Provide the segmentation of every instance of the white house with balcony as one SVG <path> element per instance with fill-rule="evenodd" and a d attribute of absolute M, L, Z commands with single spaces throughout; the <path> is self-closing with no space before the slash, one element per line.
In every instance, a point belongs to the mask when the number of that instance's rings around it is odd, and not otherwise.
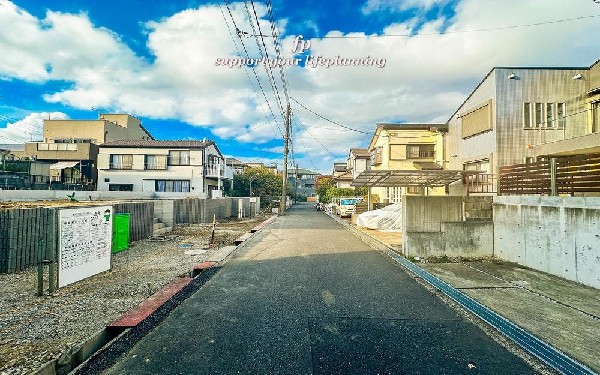
<path fill-rule="evenodd" d="M 200 141 L 192 140 L 186 141 L 128 140 L 107 142 L 100 146 L 98 157 L 98 191 L 122 191 L 168 193 L 183 193 L 190 195 L 208 198 L 214 198 L 221 197 L 223 184 L 233 178 L 232 168 L 227 168 L 223 157 L 214 141 L 204 139 Z"/>

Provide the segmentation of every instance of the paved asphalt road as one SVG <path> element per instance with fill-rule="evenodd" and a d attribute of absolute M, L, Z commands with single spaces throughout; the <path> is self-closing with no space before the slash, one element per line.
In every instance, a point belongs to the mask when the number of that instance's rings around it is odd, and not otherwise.
<path fill-rule="evenodd" d="M 239 249 L 218 273 L 127 353 L 107 372 L 117 374 L 453 374 L 525 374 L 536 373 L 526 363 L 506 350 L 424 288 L 383 255 L 371 249 L 343 227 L 309 205 L 300 205 L 291 209 Z"/>

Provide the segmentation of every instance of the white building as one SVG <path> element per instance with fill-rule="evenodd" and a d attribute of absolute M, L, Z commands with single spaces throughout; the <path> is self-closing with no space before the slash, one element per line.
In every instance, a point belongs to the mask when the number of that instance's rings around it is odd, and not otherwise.
<path fill-rule="evenodd" d="M 233 179 L 232 169 L 226 167 L 223 156 L 214 142 L 209 140 L 197 141 L 193 140 L 185 141 L 128 140 L 107 142 L 100 146 L 98 158 L 98 191 L 130 191 L 168 193 L 186 193 L 190 195 L 208 198 L 220 197 L 224 182 Z"/>

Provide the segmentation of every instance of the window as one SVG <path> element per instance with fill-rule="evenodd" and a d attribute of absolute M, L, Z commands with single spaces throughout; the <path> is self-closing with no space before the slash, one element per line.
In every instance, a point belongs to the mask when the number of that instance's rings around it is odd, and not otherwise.
<path fill-rule="evenodd" d="M 435 145 L 431 144 L 427 144 L 425 145 L 407 145 L 407 159 L 426 158 L 435 158 Z"/>
<path fill-rule="evenodd" d="M 155 180 L 155 192 L 190 192 L 190 180 Z"/>
<path fill-rule="evenodd" d="M 401 187 L 387 187 L 386 190 L 386 197 L 389 203 L 397 203 L 401 202 Z"/>
<path fill-rule="evenodd" d="M 566 112 L 565 103 L 557 103 L 557 127 L 560 128 L 565 128 L 566 116 Z"/>
<path fill-rule="evenodd" d="M 133 191 L 133 184 L 109 184 L 109 191 Z"/>
<path fill-rule="evenodd" d="M 408 194 L 417 195 L 423 195 L 423 187 L 419 186 L 408 186 L 406 189 L 406 193 Z"/>
<path fill-rule="evenodd" d="M 592 133 L 596 133 L 600 132 L 600 101 L 597 101 L 592 103 Z"/>
<path fill-rule="evenodd" d="M 525 102 L 523 105 L 523 126 L 525 129 L 538 128 L 551 128 L 561 129 L 565 127 L 566 117 L 566 108 L 565 103 L 529 103 Z"/>
<path fill-rule="evenodd" d="M 535 103 L 534 122 L 534 127 L 539 127 L 543 126 L 544 121 L 543 110 L 544 108 L 543 103 Z"/>
<path fill-rule="evenodd" d="M 371 151 L 371 160 L 373 165 L 380 165 L 382 162 L 382 147 L 377 147 Z"/>
<path fill-rule="evenodd" d="M 389 146 L 390 154 L 389 152 L 390 158 L 390 160 L 403 160 L 407 158 L 407 146 L 402 144 L 398 145 L 396 144 L 392 144 Z"/>
<path fill-rule="evenodd" d="M 464 164 L 463 169 L 466 171 L 479 171 L 489 173 L 489 161 L 488 159 L 484 159 L 482 160 L 481 160 Z"/>
<path fill-rule="evenodd" d="M 464 113 L 460 114 L 461 124 L 462 138 L 470 137 L 493 129 L 493 124 L 492 101 L 490 99 L 476 107 L 469 110 Z"/>
<path fill-rule="evenodd" d="M 169 161 L 168 165 L 190 165 L 190 151 L 188 150 L 183 150 L 179 151 L 170 151 L 169 154 Z"/>
<path fill-rule="evenodd" d="M 133 155 L 129 154 L 111 154 L 110 157 L 109 169 L 113 169 L 130 170 L 132 169 Z"/>
<path fill-rule="evenodd" d="M 524 103 L 524 115 L 523 120 L 525 129 L 526 128 L 531 128 L 532 126 L 532 103 Z"/>
<path fill-rule="evenodd" d="M 165 155 L 145 155 L 145 169 L 148 170 L 163 170 L 167 169 L 167 156 Z"/>
<path fill-rule="evenodd" d="M 36 148 L 40 151 L 77 151 L 77 144 L 71 143 L 38 143 Z"/>
<path fill-rule="evenodd" d="M 555 105 L 554 103 L 546 103 L 546 118 L 545 125 L 548 127 L 553 127 L 557 125 L 557 123 L 555 120 L 555 115 L 554 111 Z"/>

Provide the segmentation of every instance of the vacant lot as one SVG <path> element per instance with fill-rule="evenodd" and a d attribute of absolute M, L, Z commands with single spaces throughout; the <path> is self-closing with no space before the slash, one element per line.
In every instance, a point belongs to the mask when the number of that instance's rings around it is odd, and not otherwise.
<path fill-rule="evenodd" d="M 208 245 L 212 235 L 212 225 L 207 224 L 178 226 L 168 236 L 140 241 L 131 245 L 129 250 L 113 255 L 111 270 L 60 289 L 51 295 L 37 297 L 37 274 L 35 269 L 13 274 L 0 275 L 0 370 L 1 375 L 26 374 L 38 368 L 46 362 L 75 349 L 89 337 L 102 329 L 110 322 L 141 302 L 178 276 L 186 274 L 197 264 L 209 258 L 211 254 L 221 246 L 230 245 L 235 239 L 267 218 L 263 216 L 251 220 L 222 222 L 217 224 L 212 246 Z"/>

